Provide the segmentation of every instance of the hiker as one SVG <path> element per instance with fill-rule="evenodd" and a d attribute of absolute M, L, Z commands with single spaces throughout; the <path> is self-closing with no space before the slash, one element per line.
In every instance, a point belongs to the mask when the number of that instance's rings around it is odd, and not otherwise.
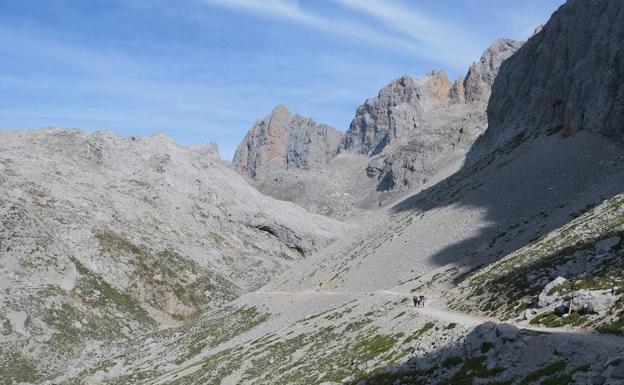
<path fill-rule="evenodd" d="M 424 295 L 420 295 L 419 300 L 419 302 L 422 308 L 423 307 L 425 306 L 425 297 Z"/>
<path fill-rule="evenodd" d="M 419 307 L 420 303 L 420 301 L 418 297 L 417 296 L 413 296 L 413 300 L 414 304 L 415 307 Z"/>

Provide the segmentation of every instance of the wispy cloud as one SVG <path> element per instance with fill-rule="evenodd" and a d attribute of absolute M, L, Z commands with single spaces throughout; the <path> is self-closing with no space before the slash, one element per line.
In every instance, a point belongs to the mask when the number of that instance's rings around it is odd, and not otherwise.
<path fill-rule="evenodd" d="M 333 18 L 317 14 L 307 9 L 302 8 L 297 0 L 267 0 L 263 1 L 247 0 L 203 0 L 207 4 L 256 13 L 266 17 L 281 18 L 300 23 L 324 32 L 343 36 L 380 47 L 417 55 L 456 68 L 463 68 L 475 58 L 480 48 L 469 38 L 469 34 L 455 27 L 441 23 L 392 1 L 360 0 L 333 0 L 346 9 L 367 14 L 383 24 L 376 26 L 363 24 L 347 17 Z"/>
<path fill-rule="evenodd" d="M 410 38 L 414 45 L 420 47 L 420 51 L 426 51 L 432 56 L 443 62 L 462 65 L 476 59 L 475 55 L 480 49 L 477 39 L 471 36 L 470 32 L 451 24 L 436 19 L 419 11 L 413 7 L 407 7 L 400 3 L 388 0 L 334 0 L 340 4 L 351 9 L 362 12 L 384 23 L 387 28 L 395 30 Z"/>

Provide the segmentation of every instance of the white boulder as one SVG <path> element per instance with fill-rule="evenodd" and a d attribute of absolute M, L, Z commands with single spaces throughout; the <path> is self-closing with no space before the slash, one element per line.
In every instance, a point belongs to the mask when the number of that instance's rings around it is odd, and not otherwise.
<path fill-rule="evenodd" d="M 549 294 L 552 289 L 568 281 L 566 278 L 560 276 L 546 285 L 540 294 L 538 298 L 538 307 L 542 308 L 547 306 L 553 303 L 557 300 L 558 296 Z"/>

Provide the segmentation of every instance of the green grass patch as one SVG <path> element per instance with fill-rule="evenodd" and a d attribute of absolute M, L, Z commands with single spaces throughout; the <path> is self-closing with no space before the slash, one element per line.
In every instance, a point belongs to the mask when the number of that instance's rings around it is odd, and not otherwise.
<path fill-rule="evenodd" d="M 567 365 L 565 361 L 557 361 L 546 366 L 542 368 L 536 370 L 528 374 L 518 385 L 529 385 L 529 384 L 545 377 L 551 376 L 557 374 L 565 369 Z"/>
<path fill-rule="evenodd" d="M 435 327 L 435 324 L 432 322 L 428 322 L 422 327 L 407 338 L 405 339 L 404 344 L 407 344 L 414 341 L 418 339 L 423 335 Z"/>
<path fill-rule="evenodd" d="M 461 357 L 457 356 L 453 356 L 446 358 L 442 363 L 442 367 L 449 369 L 458 365 L 464 362 L 464 361 Z"/>

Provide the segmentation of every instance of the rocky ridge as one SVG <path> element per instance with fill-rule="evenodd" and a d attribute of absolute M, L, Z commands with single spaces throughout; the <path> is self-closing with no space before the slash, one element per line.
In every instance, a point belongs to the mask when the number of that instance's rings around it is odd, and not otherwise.
<path fill-rule="evenodd" d="M 397 194 L 421 186 L 438 174 L 449 172 L 463 157 L 477 136 L 483 132 L 487 124 L 485 111 L 491 88 L 501 63 L 521 46 L 521 42 L 503 39 L 489 46 L 478 62 L 473 63 L 465 76 L 451 83 L 443 71 L 433 71 L 420 79 L 405 75 L 383 87 L 377 96 L 366 100 L 358 109 L 344 137 L 334 130 L 325 130 L 303 118 L 295 118 L 283 107 L 278 107 L 266 118 L 254 125 L 240 144 L 233 162 L 239 172 L 254 179 L 252 183 L 262 192 L 279 199 L 292 201 L 315 212 L 340 218 L 348 217 L 362 209 L 376 208 L 383 202 L 393 199 Z M 301 137 L 309 137 L 300 151 L 294 149 L 301 146 Z M 320 140 L 318 135 L 326 135 L 326 139 Z M 297 135 L 292 132 L 307 133 Z"/>
<path fill-rule="evenodd" d="M 474 141 L 487 127 L 485 112 L 491 89 L 501 64 L 521 46 L 522 42 L 502 38 L 486 49 L 479 61 L 472 64 L 465 76 L 451 83 L 442 71 L 434 71 L 419 80 L 406 75 L 392 82 L 381 90 L 375 98 L 371 98 L 358 108 L 356 115 L 344 137 L 341 149 L 345 151 L 363 153 L 372 157 L 367 169 L 367 175 L 377 179 L 377 191 L 405 191 L 423 184 L 454 159 L 462 158 Z"/>

